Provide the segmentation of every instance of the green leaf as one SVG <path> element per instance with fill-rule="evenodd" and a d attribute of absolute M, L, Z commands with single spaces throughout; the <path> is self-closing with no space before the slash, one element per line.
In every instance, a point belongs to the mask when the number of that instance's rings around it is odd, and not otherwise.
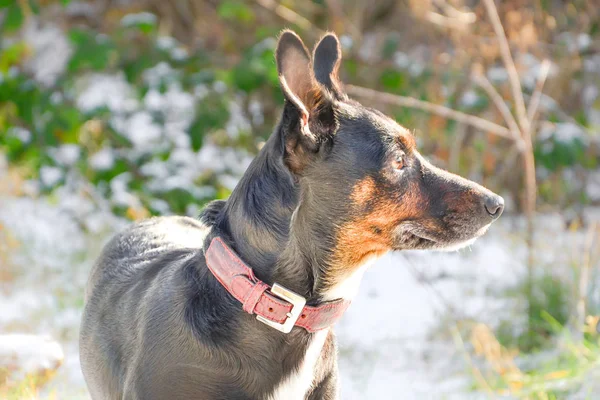
<path fill-rule="evenodd" d="M 130 14 L 125 15 L 121 20 L 121 25 L 127 28 L 134 28 L 138 29 L 145 34 L 149 34 L 155 32 L 157 28 L 157 19 L 155 15 L 151 13 L 145 12 Z"/>
<path fill-rule="evenodd" d="M 0 0 L 0 8 L 5 8 L 13 5 L 16 4 L 16 0 Z"/>
<path fill-rule="evenodd" d="M 385 39 L 385 41 L 382 50 L 382 55 L 384 59 L 391 59 L 398 47 L 399 42 L 398 37 L 394 36 L 390 36 Z"/>
<path fill-rule="evenodd" d="M 53 113 L 53 118 L 45 129 L 52 132 L 54 137 L 61 143 L 71 143 L 76 144 L 78 141 L 79 132 L 83 119 L 81 112 L 76 107 L 64 106 L 56 109 Z"/>
<path fill-rule="evenodd" d="M 202 121 L 196 119 L 189 128 L 188 134 L 190 138 L 192 149 L 197 152 L 202 147 L 203 141 L 203 136 L 204 134 Z"/>
<path fill-rule="evenodd" d="M 267 70 L 261 62 L 257 60 L 250 60 L 240 63 L 233 71 L 232 77 L 234 86 L 244 91 L 250 92 L 262 86 L 266 81 Z"/>
<path fill-rule="evenodd" d="M 18 4 L 14 3 L 8 9 L 6 13 L 5 20 L 3 27 L 4 31 L 9 32 L 13 32 L 19 29 L 23 22 L 24 18 L 23 13 L 21 9 Z"/>
<path fill-rule="evenodd" d="M 113 58 L 117 55 L 113 42 L 92 32 L 76 29 L 69 31 L 69 37 L 75 48 L 75 50 L 68 64 L 68 71 L 73 72 L 85 69 L 102 70 L 107 68 Z"/>
<path fill-rule="evenodd" d="M 10 67 L 19 63 L 23 59 L 27 52 L 28 47 L 25 42 L 16 42 L 0 51 L 0 73 L 7 73 Z"/>
<path fill-rule="evenodd" d="M 227 20 L 236 21 L 247 23 L 254 21 L 255 17 L 253 10 L 245 4 L 237 1 L 225 1 L 220 4 L 217 11 L 219 16 L 223 19 Z"/>
<path fill-rule="evenodd" d="M 40 7 L 37 0 L 28 0 L 28 3 L 31 10 L 35 15 L 39 15 L 40 11 Z"/>
<path fill-rule="evenodd" d="M 227 100 L 225 98 L 213 93 L 206 98 L 197 108 L 196 118 L 191 125 L 188 132 L 194 151 L 198 151 L 202 145 L 203 137 L 208 133 L 218 128 L 223 127 L 229 118 L 229 112 Z"/>
<path fill-rule="evenodd" d="M 144 53 L 130 60 L 128 59 L 124 64 L 123 69 L 126 77 L 129 82 L 133 84 L 140 84 L 142 75 L 145 70 L 155 65 L 156 61 L 149 53 Z"/>
<path fill-rule="evenodd" d="M 157 197 L 167 202 L 174 213 L 179 214 L 185 214 L 186 208 L 188 204 L 194 203 L 197 201 L 189 191 L 183 189 L 177 188 L 164 193 L 160 193 Z"/>
<path fill-rule="evenodd" d="M 398 91 L 404 87 L 406 83 L 406 79 L 404 75 L 400 72 L 396 70 L 392 69 L 386 69 L 380 77 L 380 82 L 385 89 L 389 91 Z"/>
<path fill-rule="evenodd" d="M 18 114 L 18 107 L 14 102 L 8 101 L 6 102 L 0 102 L 0 131 L 4 131 L 8 129 L 12 124 L 12 122 Z"/>
<path fill-rule="evenodd" d="M 14 135 L 6 134 L 0 144 L 3 144 L 3 151 L 8 157 L 10 161 L 14 161 L 18 160 L 26 146 L 19 138 Z"/>
<path fill-rule="evenodd" d="M 358 63 L 353 59 L 347 59 L 342 61 L 343 63 L 343 69 L 348 76 L 349 77 L 356 80 L 358 72 L 359 68 Z"/>
<path fill-rule="evenodd" d="M 85 166 L 88 168 L 88 176 L 91 181 L 96 184 L 103 181 L 108 182 L 117 176 L 123 173 L 130 171 L 130 167 L 125 161 L 121 159 L 116 159 L 111 169 L 105 170 L 94 170 L 88 165 Z"/>

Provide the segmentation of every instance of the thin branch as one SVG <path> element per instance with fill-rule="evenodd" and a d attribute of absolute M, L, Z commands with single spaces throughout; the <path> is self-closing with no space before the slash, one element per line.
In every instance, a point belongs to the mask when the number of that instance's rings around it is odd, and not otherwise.
<path fill-rule="evenodd" d="M 528 276 L 527 284 L 528 314 L 529 320 L 528 333 L 532 335 L 533 308 L 531 302 L 533 292 L 534 260 L 534 219 L 537 197 L 537 190 L 535 160 L 533 151 L 532 134 L 533 123 L 528 117 L 519 76 L 513 59 L 505 32 L 500 19 L 494 0 L 483 0 L 487 12 L 498 40 L 500 52 L 508 75 L 515 107 L 517 119 L 519 123 L 521 136 L 525 149 L 521 152 L 523 161 L 525 186 L 524 207 L 527 220 L 527 231 L 526 235 Z"/>
<path fill-rule="evenodd" d="M 287 7 L 273 0 L 256 0 L 257 3 L 263 7 L 273 12 L 283 19 L 303 29 L 309 31 L 311 30 L 319 32 L 320 34 L 321 30 L 314 26 L 309 20 Z"/>
<path fill-rule="evenodd" d="M 577 317 L 576 324 L 576 331 L 579 340 L 583 340 L 583 328 L 585 324 L 586 312 L 586 301 L 588 293 L 589 282 L 590 276 L 592 247 L 596 230 L 596 224 L 594 223 L 590 225 L 587 233 L 585 242 L 581 266 L 579 280 L 578 294 L 579 298 L 577 303 L 576 310 Z"/>
<path fill-rule="evenodd" d="M 497 108 L 508 126 L 513 136 L 519 151 L 524 151 L 524 146 L 521 136 L 521 132 L 516 120 L 504 100 L 485 75 L 477 73 L 473 73 L 473 81 L 485 91 Z"/>
<path fill-rule="evenodd" d="M 443 10 L 443 14 L 432 11 L 430 11 L 426 14 L 426 18 L 431 22 L 446 28 L 457 29 L 461 31 L 466 31 L 468 26 L 476 22 L 477 18 L 475 13 L 462 11 L 451 5 L 445 0 L 434 0 L 433 2 L 435 5 Z"/>
<path fill-rule="evenodd" d="M 456 29 L 462 32 L 466 32 L 468 25 L 472 22 L 466 22 L 462 20 L 457 18 L 453 18 L 431 11 L 429 11 L 426 15 L 427 20 L 432 23 L 442 27 L 447 28 Z"/>
<path fill-rule="evenodd" d="M 447 17 L 451 18 L 455 18 L 464 21 L 464 23 L 469 24 L 476 22 L 477 19 L 476 14 L 470 11 L 466 11 L 460 10 L 451 4 L 446 0 L 433 0 L 434 4 L 442 9 Z"/>
<path fill-rule="evenodd" d="M 543 88 L 549 73 L 551 64 L 549 60 L 545 59 L 542 63 L 540 67 L 540 72 L 536 83 L 536 87 L 533 93 L 528 106 L 527 111 L 527 117 L 531 124 L 533 124 L 537 116 L 537 112 L 540 102 L 542 96 Z"/>
<path fill-rule="evenodd" d="M 455 346 L 461 349 L 463 356 L 465 360 L 472 372 L 474 377 L 478 382 L 481 387 L 485 390 L 490 398 L 496 398 L 495 394 L 490 385 L 485 378 L 480 369 L 476 366 L 471 357 L 466 347 L 459 330 L 456 324 L 451 328 L 451 332 L 455 343 Z"/>
<path fill-rule="evenodd" d="M 350 32 L 350 35 L 354 38 L 359 38 L 363 35 L 360 30 L 354 22 L 346 14 L 344 10 L 343 6 L 339 0 L 326 0 L 325 3 L 328 9 L 328 11 L 331 17 L 330 20 L 333 25 L 330 29 L 334 30 L 337 26 L 341 25 L 341 26 L 345 32 Z"/>
<path fill-rule="evenodd" d="M 500 52 L 508 74 L 512 93 L 514 99 L 517 117 L 521 128 L 525 131 L 529 130 L 529 123 L 519 76 L 511 53 L 507 38 L 498 13 L 494 0 L 482 0 L 485 6 L 499 43 Z"/>
<path fill-rule="evenodd" d="M 483 131 L 492 133 L 510 140 L 514 140 L 512 133 L 507 128 L 482 118 L 467 114 L 447 107 L 416 99 L 409 97 L 401 96 L 352 85 L 345 85 L 346 91 L 350 94 L 377 102 L 381 102 L 421 110 L 473 126 Z"/>

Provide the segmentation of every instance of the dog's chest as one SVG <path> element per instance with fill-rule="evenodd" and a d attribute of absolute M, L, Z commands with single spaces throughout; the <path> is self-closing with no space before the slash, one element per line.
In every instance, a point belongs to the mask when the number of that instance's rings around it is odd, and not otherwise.
<path fill-rule="evenodd" d="M 304 400 L 306 395 L 313 385 L 316 367 L 326 341 L 329 329 L 316 332 L 307 348 L 303 359 L 300 363 L 298 369 L 294 371 L 279 384 L 273 393 L 269 396 L 268 400 Z"/>

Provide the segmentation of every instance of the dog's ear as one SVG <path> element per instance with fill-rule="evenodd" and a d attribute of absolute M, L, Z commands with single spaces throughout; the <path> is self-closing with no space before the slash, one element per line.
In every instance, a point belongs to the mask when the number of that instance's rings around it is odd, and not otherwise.
<path fill-rule="evenodd" d="M 336 128 L 336 123 L 333 108 L 333 100 L 330 95 L 317 81 L 314 77 L 310 55 L 300 38 L 293 31 L 285 30 L 280 36 L 275 54 L 281 87 L 288 104 L 284 110 L 283 124 L 285 147 L 285 161 L 292 172 L 300 174 L 304 168 L 314 157 L 323 143 L 330 139 Z"/>
<path fill-rule="evenodd" d="M 311 59 L 307 49 L 301 39 L 293 31 L 285 30 L 280 36 L 275 54 L 279 76 L 279 80 L 286 99 L 295 105 L 303 116 L 308 119 L 309 113 L 307 106 L 310 101 L 309 96 L 313 90 L 314 82 L 310 72 Z"/>
<path fill-rule="evenodd" d="M 314 52 L 313 59 L 314 75 L 317 81 L 333 94 L 337 99 L 344 99 L 346 96 L 341 83 L 338 77 L 338 72 L 342 57 L 340 42 L 334 33 L 328 33 L 321 39 L 315 47 Z"/>

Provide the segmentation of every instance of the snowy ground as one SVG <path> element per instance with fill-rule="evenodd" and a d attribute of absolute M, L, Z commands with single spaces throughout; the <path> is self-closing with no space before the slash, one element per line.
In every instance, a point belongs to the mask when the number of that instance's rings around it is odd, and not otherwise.
<path fill-rule="evenodd" d="M 365 277 L 358 297 L 337 328 L 340 346 L 343 383 L 342 399 L 389 398 L 391 393 L 398 394 L 397 398 L 414 399 L 465 398 L 470 379 L 463 364 L 463 355 L 451 340 L 450 331 L 456 321 L 464 318 L 494 323 L 490 317 L 506 307 L 506 299 L 489 296 L 488 289 L 493 286 L 497 288 L 514 284 L 522 272 L 521 264 L 512 257 L 511 244 L 506 239 L 509 233 L 497 225 L 486 239 L 459 253 L 412 252 L 405 254 L 391 254 L 383 258 Z"/>
<path fill-rule="evenodd" d="M 469 319 L 494 325 L 501 316 L 514 311 L 515 307 L 504 297 L 498 295 L 502 288 L 514 285 L 523 275 L 524 244 L 518 232 L 521 221 L 505 217 L 486 236 L 469 248 L 456 253 L 412 252 L 387 255 L 366 274 L 358 298 L 336 328 L 340 343 L 340 364 L 344 399 L 386 398 L 420 399 L 461 398 L 476 396 L 467 392 L 471 381 L 465 366 L 462 349 L 455 344 L 450 333 L 455 321 Z M 87 398 L 78 360 L 77 342 L 80 314 L 83 303 L 83 288 L 92 262 L 110 233 L 122 226 L 121 221 L 91 205 L 92 195 L 74 196 L 58 192 L 57 198 L 32 198 L 0 197 L 0 226 L 13 244 L 9 257 L 3 261 L 7 267 L 9 283 L 4 282 L 0 294 L 0 331 L 48 334 L 62 343 L 67 358 L 58 375 L 45 389 L 43 395 L 58 394 L 58 398 Z M 583 234 L 564 232 L 562 219 L 557 216 L 541 216 L 538 235 L 539 261 L 551 265 L 567 265 Z M 522 315 L 513 315 L 517 329 Z M 94 233 L 84 233 L 83 226 L 92 227 Z M 598 211 L 589 218 L 600 220 Z"/>

